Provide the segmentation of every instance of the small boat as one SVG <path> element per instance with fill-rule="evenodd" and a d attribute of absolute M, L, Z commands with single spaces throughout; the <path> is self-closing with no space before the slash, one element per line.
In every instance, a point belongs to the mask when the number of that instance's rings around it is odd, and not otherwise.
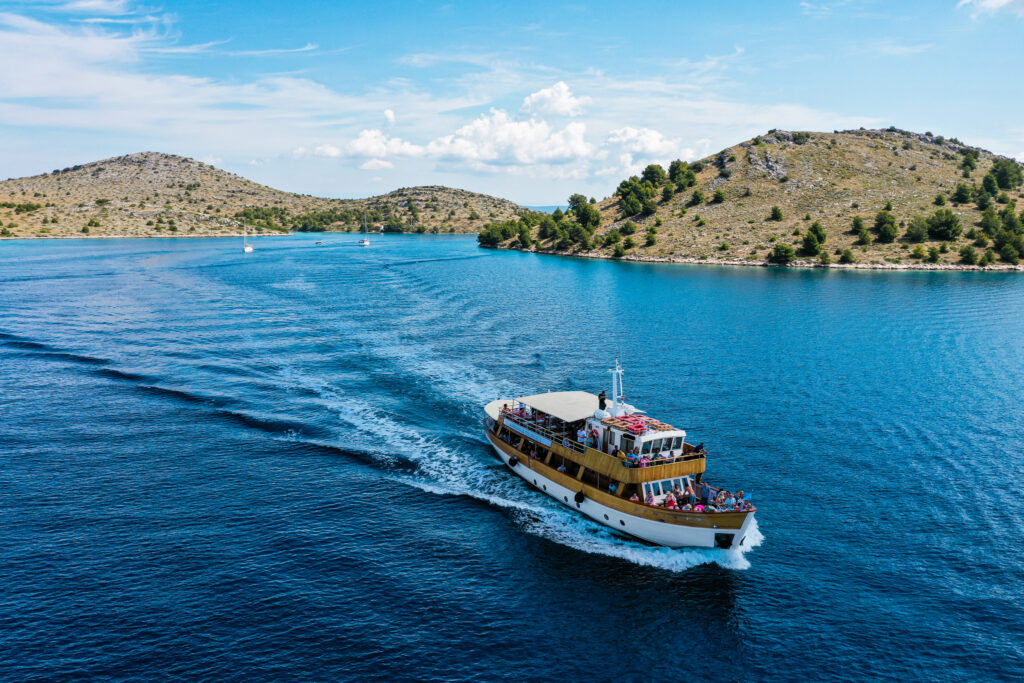
<path fill-rule="evenodd" d="M 322 245 L 323 243 L 323 241 L 322 240 L 318 240 L 314 243 L 317 245 Z"/>
<path fill-rule="evenodd" d="M 248 243 L 246 230 L 247 229 L 243 228 L 243 253 L 251 253 L 255 250 L 252 244 Z"/>
<path fill-rule="evenodd" d="M 756 510 L 748 495 L 733 494 L 702 481 L 707 457 L 702 442 L 698 447 L 686 442 L 686 431 L 647 416 L 624 402 L 622 394 L 622 370 L 617 360 L 612 373 L 612 398 L 609 406 L 603 391 L 600 396 L 581 391 L 562 391 L 493 401 L 485 406 L 486 437 L 500 460 L 525 481 L 561 503 L 614 530 L 659 546 L 742 549 Z"/>
<path fill-rule="evenodd" d="M 368 233 L 366 225 L 366 216 L 364 211 L 363 217 L 363 221 L 362 230 L 364 234 L 363 238 L 359 240 L 358 245 L 367 247 L 370 246 L 370 241 L 368 237 Z"/>

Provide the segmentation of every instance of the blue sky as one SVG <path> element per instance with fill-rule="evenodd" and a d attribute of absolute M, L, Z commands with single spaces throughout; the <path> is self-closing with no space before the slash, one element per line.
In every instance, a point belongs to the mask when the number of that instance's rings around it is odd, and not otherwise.
<path fill-rule="evenodd" d="M 131 0 L 0 1 L 0 177 L 16 177 L 136 151 L 153 150 L 191 156 L 284 190 L 336 197 L 367 196 L 410 185 L 443 184 L 501 196 L 526 204 L 562 204 L 571 192 L 606 197 L 622 179 L 648 163 L 703 156 L 770 129 L 823 130 L 892 125 L 949 136 L 1024 160 L 1024 99 L 1018 69 L 1024 58 L 1024 0 L 753 2 L 446 2 L 135 2 Z"/>

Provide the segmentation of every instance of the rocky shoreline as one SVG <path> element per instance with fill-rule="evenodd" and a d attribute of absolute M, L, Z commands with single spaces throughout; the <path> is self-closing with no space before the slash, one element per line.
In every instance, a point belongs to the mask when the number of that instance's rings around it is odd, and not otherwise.
<path fill-rule="evenodd" d="M 903 270 L 926 271 L 1024 271 L 1024 264 L 1013 265 L 1001 263 L 984 266 L 957 264 L 906 263 L 861 263 L 845 264 L 835 263 L 824 265 L 815 261 L 794 261 L 786 265 L 780 265 L 766 262 L 741 259 L 703 259 L 692 257 L 644 257 L 628 255 L 619 258 L 598 252 L 576 252 L 552 250 L 522 249 L 507 247 L 496 247 L 500 250 L 511 250 L 529 253 L 601 260 L 647 263 L 690 265 L 736 266 L 778 268 L 806 268 L 852 270 Z"/>

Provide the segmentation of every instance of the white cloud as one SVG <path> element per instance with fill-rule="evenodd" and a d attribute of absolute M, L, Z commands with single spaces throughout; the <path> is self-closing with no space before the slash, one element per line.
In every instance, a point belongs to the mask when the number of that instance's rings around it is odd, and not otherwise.
<path fill-rule="evenodd" d="M 129 0 L 73 0 L 75 1 L 65 3 L 56 8 L 62 11 L 80 13 L 119 14 L 126 14 L 129 10 Z"/>
<path fill-rule="evenodd" d="M 585 139 L 586 125 L 578 122 L 569 123 L 562 130 L 555 130 L 545 121 L 534 119 L 524 121 L 516 120 L 503 110 L 492 109 L 489 113 L 458 129 L 454 134 L 440 137 L 429 143 L 427 147 L 428 153 L 436 157 L 461 159 L 490 164 L 530 164 L 540 162 L 564 162 L 589 154 L 593 148 Z"/>
<path fill-rule="evenodd" d="M 373 170 L 390 169 L 395 166 L 391 163 L 381 159 L 370 159 L 359 166 L 360 169 L 367 170 Z"/>
<path fill-rule="evenodd" d="M 563 81 L 559 81 L 551 87 L 540 90 L 529 95 L 524 99 L 522 107 L 523 111 L 539 114 L 546 114 L 572 116 L 576 116 L 582 113 L 582 108 L 591 101 L 589 97 L 574 97 L 568 85 Z"/>
<path fill-rule="evenodd" d="M 612 131 L 608 138 L 609 142 L 618 144 L 627 152 L 641 154 L 646 157 L 662 157 L 676 154 L 680 147 L 679 141 L 669 139 L 659 132 L 649 128 L 636 128 L 629 126 Z"/>
<path fill-rule="evenodd" d="M 956 7 L 968 7 L 972 8 L 971 18 L 975 18 L 982 13 L 993 13 L 1005 10 L 1019 16 L 1024 17 L 1024 0 L 960 0 Z"/>
<path fill-rule="evenodd" d="M 383 112 L 384 117 L 389 125 L 394 125 L 396 120 L 395 114 L 394 114 L 393 110 L 389 109 L 385 109 Z"/>
<path fill-rule="evenodd" d="M 423 147 L 407 142 L 397 137 L 389 137 L 379 129 L 368 129 L 360 132 L 359 136 L 348 144 L 347 149 L 351 155 L 368 157 L 405 156 L 421 156 L 425 153 Z"/>

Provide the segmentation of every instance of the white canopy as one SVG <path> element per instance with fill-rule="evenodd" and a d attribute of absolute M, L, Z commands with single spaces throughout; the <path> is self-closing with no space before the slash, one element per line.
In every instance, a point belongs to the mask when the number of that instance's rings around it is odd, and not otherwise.
<path fill-rule="evenodd" d="M 572 422 L 591 417 L 598 408 L 598 399 L 597 395 L 581 391 L 548 392 L 547 393 L 510 399 L 499 399 L 488 404 L 485 409 L 488 415 L 494 419 L 498 417 L 502 405 L 507 404 L 511 407 L 515 407 L 516 403 L 521 403 L 566 422 Z"/>

